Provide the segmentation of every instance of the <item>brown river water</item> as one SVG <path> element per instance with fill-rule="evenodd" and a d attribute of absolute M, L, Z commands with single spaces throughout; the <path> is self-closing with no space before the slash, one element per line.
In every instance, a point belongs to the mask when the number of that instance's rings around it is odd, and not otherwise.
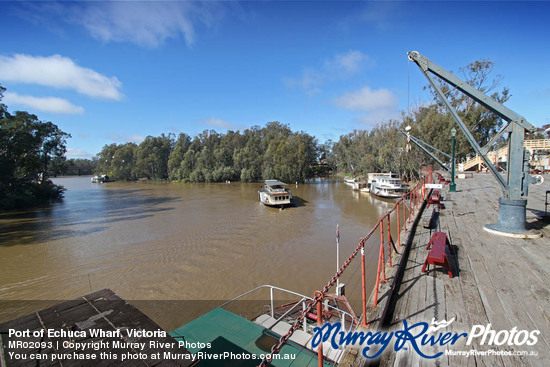
<path fill-rule="evenodd" d="M 298 205 L 281 210 L 264 206 L 257 201 L 260 184 L 234 183 L 184 184 L 124 182 L 92 184 L 89 177 L 67 177 L 53 180 L 68 189 L 62 202 L 27 211 L 0 213 L 0 322 L 30 313 L 65 300 L 72 299 L 103 288 L 109 288 L 134 304 L 165 329 L 172 329 L 220 304 L 262 284 L 271 284 L 310 296 L 324 287 L 336 271 L 336 224 L 340 225 L 340 263 L 344 262 L 357 246 L 359 238 L 367 234 L 381 215 L 394 206 L 394 202 L 377 199 L 369 194 L 356 192 L 342 181 L 325 179 L 290 187 Z M 347 295 L 360 314 L 361 284 L 360 257 L 356 258 L 343 275 Z M 366 246 L 368 295 L 374 284 L 378 258 L 380 236 L 378 230 Z"/>

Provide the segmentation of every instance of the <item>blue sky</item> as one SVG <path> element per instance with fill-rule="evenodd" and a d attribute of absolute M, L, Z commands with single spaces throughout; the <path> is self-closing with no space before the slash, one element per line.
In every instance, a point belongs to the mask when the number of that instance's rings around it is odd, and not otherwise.
<path fill-rule="evenodd" d="M 503 86 L 511 88 L 512 98 L 506 105 L 537 126 L 550 123 L 550 2 L 405 1 L 401 2 L 317 1 L 186 1 L 144 2 L 0 1 L 0 83 L 7 89 L 3 101 L 11 111 L 24 110 L 37 114 L 41 120 L 51 121 L 73 136 L 68 142 L 68 157 L 92 157 L 106 144 L 133 141 L 139 143 L 148 135 L 185 132 L 193 136 L 206 129 L 219 131 L 239 130 L 273 121 L 289 124 L 292 129 L 315 135 L 320 141 L 335 140 L 355 129 L 369 129 L 377 124 L 399 116 L 410 105 L 414 107 L 430 100 L 423 87 L 427 83 L 415 64 L 409 64 L 406 52 L 416 50 L 448 70 L 458 73 L 458 69 L 477 59 L 486 58 L 495 63 L 495 72 L 503 76 Z"/>

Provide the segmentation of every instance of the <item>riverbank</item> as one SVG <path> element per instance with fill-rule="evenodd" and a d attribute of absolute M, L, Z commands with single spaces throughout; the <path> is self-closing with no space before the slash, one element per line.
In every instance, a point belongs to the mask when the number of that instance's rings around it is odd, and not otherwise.
<path fill-rule="evenodd" d="M 348 358 L 345 366 L 359 366 L 367 363 L 384 366 L 437 364 L 443 365 L 542 366 L 550 354 L 550 293 L 547 286 L 550 264 L 548 249 L 550 242 L 549 220 L 544 218 L 545 196 L 550 187 L 548 181 L 539 186 L 530 186 L 527 214 L 529 226 L 542 231 L 543 237 L 539 239 L 521 239 L 492 235 L 483 229 L 484 224 L 496 222 L 498 214 L 498 199 L 502 194 L 494 178 L 487 174 L 475 174 L 473 179 L 457 180 L 457 192 L 450 193 L 446 185 L 442 193 L 442 209 L 432 206 L 423 211 L 414 228 L 408 228 L 409 242 L 400 253 L 405 254 L 399 267 L 394 267 L 388 275 L 388 282 L 381 292 L 379 307 L 369 310 L 367 317 L 371 332 L 382 331 L 395 332 L 419 323 L 432 327 L 444 320 L 451 324 L 443 324 L 424 345 L 418 340 L 418 350 L 410 346 L 396 351 L 392 342 L 378 360 L 370 361 L 363 358 Z M 447 253 L 453 277 L 440 266 L 430 266 L 430 272 L 421 272 L 428 253 L 426 246 L 435 231 L 446 232 L 455 255 Z M 350 356 L 360 355 L 359 349 L 350 349 Z M 421 326 L 411 329 L 412 334 L 420 334 Z M 403 271 L 402 279 L 395 282 L 399 269 Z M 450 343 L 450 337 L 458 337 L 455 343 Z M 449 339 L 438 339 L 440 333 Z M 425 358 L 438 356 L 434 359 Z"/>

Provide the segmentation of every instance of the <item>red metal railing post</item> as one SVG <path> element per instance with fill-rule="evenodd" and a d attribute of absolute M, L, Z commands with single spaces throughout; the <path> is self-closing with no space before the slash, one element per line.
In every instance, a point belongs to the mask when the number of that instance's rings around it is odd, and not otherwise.
<path fill-rule="evenodd" d="M 413 216 L 416 208 L 416 185 L 413 189 L 412 194 L 412 198 L 413 198 L 411 207 L 412 207 Z"/>
<path fill-rule="evenodd" d="M 411 220 L 412 202 L 412 199 L 411 201 L 412 196 L 410 192 L 409 194 L 409 198 L 408 215 L 408 220 L 409 224 Z"/>
<path fill-rule="evenodd" d="M 365 263 L 364 244 L 361 249 L 362 279 L 362 303 L 363 319 L 361 325 L 362 326 L 366 327 L 368 326 L 366 322 L 367 315 L 366 314 L 366 305 L 367 301 L 366 294 L 366 280 L 365 267 Z"/>
<path fill-rule="evenodd" d="M 400 202 L 398 202 L 397 205 L 397 234 L 398 246 L 401 247 L 400 234 L 401 230 L 400 225 L 400 217 L 399 208 Z"/>
<path fill-rule="evenodd" d="M 380 276 L 381 266 L 382 256 L 383 255 L 379 254 L 379 258 L 378 265 L 377 274 L 376 278 L 375 291 L 373 303 L 373 307 L 376 307 L 377 305 L 379 289 L 380 281 Z M 381 252 L 382 250 L 382 245 L 380 248 Z M 380 222 L 377 224 L 380 225 Z"/>
<path fill-rule="evenodd" d="M 322 305 L 323 295 L 321 292 L 317 291 L 316 293 L 315 291 L 315 298 L 319 297 L 317 305 L 317 325 L 318 327 L 322 327 Z M 318 367 L 323 367 L 323 353 L 322 349 L 323 345 L 322 340 L 319 344 L 318 349 Z"/>
<path fill-rule="evenodd" d="M 381 237 L 380 252 L 382 268 L 382 281 L 385 282 L 387 281 L 385 275 L 385 258 L 384 243 L 383 224 L 383 218 L 379 221 L 380 225 L 380 233 Z"/>
<path fill-rule="evenodd" d="M 387 219 L 387 238 L 389 254 L 389 266 L 390 268 L 394 266 L 392 266 L 392 261 L 391 242 L 391 232 L 390 219 L 390 215 L 388 212 Z"/>
<path fill-rule="evenodd" d="M 404 213 L 404 219 L 405 229 L 407 229 L 408 218 L 408 214 L 410 211 L 410 209 L 406 202 L 406 200 L 405 199 L 403 203 Z"/>

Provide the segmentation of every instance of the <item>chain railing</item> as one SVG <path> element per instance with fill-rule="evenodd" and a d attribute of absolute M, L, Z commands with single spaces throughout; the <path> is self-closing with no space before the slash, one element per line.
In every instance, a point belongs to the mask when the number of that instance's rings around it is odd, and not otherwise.
<path fill-rule="evenodd" d="M 367 306 L 364 248 L 368 239 L 379 229 L 381 239 L 380 244 L 378 267 L 374 292 L 373 303 L 373 307 L 377 307 L 379 290 L 381 282 L 388 282 L 385 276 L 386 270 L 385 249 L 386 243 L 388 250 L 388 264 L 392 268 L 392 248 L 394 253 L 398 253 L 397 248 L 401 246 L 400 227 L 401 216 L 400 209 L 402 207 L 404 230 L 407 231 L 407 222 L 410 223 L 421 203 L 424 198 L 424 184 L 433 182 L 431 167 L 425 176 L 411 189 L 397 201 L 393 207 L 380 218 L 368 234 L 364 237 L 360 238 L 356 248 L 332 278 L 325 286 L 322 291 L 316 291 L 314 297 L 296 320 L 287 333 L 280 338 L 278 343 L 272 347 L 270 354 L 266 355 L 258 367 L 267 366 L 272 360 L 273 356 L 279 353 L 281 349 L 292 335 L 300 326 L 303 323 L 305 315 L 311 312 L 318 304 L 322 302 L 327 293 L 337 280 L 347 268 L 360 251 L 361 252 L 362 262 L 362 312 L 363 314 L 361 326 L 367 327 L 366 304 Z M 391 236 L 390 215 L 395 211 L 396 213 L 397 227 L 397 247 L 395 245 Z M 318 355 L 319 365 L 322 365 L 322 342 L 318 347 Z M 384 224 L 386 224 L 386 231 L 384 231 Z M 318 316 L 318 320 L 322 319 Z"/>

